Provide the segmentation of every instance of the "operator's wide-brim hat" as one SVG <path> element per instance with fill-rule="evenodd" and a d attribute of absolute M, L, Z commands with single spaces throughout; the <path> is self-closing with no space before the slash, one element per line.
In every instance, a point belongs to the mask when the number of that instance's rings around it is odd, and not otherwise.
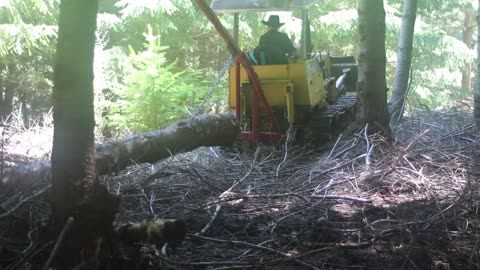
<path fill-rule="evenodd" d="M 284 23 L 280 23 L 279 16 L 277 15 L 270 15 L 268 21 L 262 21 L 262 23 L 268 26 L 273 27 L 279 27 L 283 25 L 284 25 Z"/>

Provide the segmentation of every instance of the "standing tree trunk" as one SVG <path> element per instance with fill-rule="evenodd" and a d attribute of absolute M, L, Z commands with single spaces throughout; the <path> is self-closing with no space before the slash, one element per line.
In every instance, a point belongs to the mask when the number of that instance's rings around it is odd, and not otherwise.
<path fill-rule="evenodd" d="M 22 118 L 23 124 L 26 128 L 29 128 L 30 126 L 29 120 L 30 118 L 28 108 L 28 101 L 27 94 L 24 92 L 17 95 L 19 96 L 20 110 Z"/>
<path fill-rule="evenodd" d="M 401 29 L 400 30 L 399 45 L 397 55 L 397 63 L 393 85 L 393 90 L 390 102 L 389 112 L 391 117 L 390 121 L 394 126 L 400 121 L 403 115 L 405 102 L 408 88 L 409 78 L 411 65 L 413 42 L 415 19 L 416 21 L 417 0 L 404 0 Z"/>
<path fill-rule="evenodd" d="M 3 90 L 4 91 L 0 90 L 0 122 L 5 121 L 9 117 L 13 110 L 13 103 L 14 91 L 16 87 L 16 83 L 13 78 L 13 74 L 15 71 L 15 64 L 10 63 L 6 66 L 8 67 L 7 71 L 5 75 L 5 80 L 3 83 Z"/>
<path fill-rule="evenodd" d="M 55 238 L 69 217 L 74 217 L 73 225 L 57 257 L 57 264 L 59 268 L 64 269 L 70 268 L 79 263 L 81 258 L 92 254 L 88 252 L 97 249 L 111 229 L 115 211 L 115 200 L 104 190 L 97 185 L 95 162 L 93 90 L 93 63 L 95 40 L 96 19 L 98 7 L 98 0 L 61 0 L 60 8 L 58 40 L 54 73 L 54 134 L 51 160 L 52 168 L 52 191 L 51 198 L 52 214 L 50 228 Z"/>
<path fill-rule="evenodd" d="M 1 104 L 1 108 L 0 121 L 8 119 L 11 114 L 13 111 L 13 104 L 14 90 L 11 83 L 7 82 L 5 87 L 4 92 L 3 104 Z"/>
<path fill-rule="evenodd" d="M 473 47 L 473 36 L 475 28 L 475 14 L 469 11 L 465 12 L 463 31 L 463 41 L 467 47 L 467 48 L 472 49 Z M 472 64 L 470 63 L 466 63 L 462 71 L 462 76 L 461 87 L 469 91 L 471 90 L 471 82 Z"/>
<path fill-rule="evenodd" d="M 359 58 L 358 59 L 359 66 L 357 88 L 358 86 L 359 104 L 360 112 L 357 119 L 361 123 L 368 123 L 370 128 L 369 132 L 383 131 L 390 132 L 387 104 L 386 69 L 385 68 L 386 62 L 385 39 L 385 14 L 383 0 L 359 0 L 358 9 Z"/>
<path fill-rule="evenodd" d="M 474 92 L 474 117 L 477 123 L 480 124 L 480 47 L 478 44 L 477 47 L 477 58 L 476 62 L 477 66 L 475 79 L 476 79 L 475 87 Z M 476 20 L 477 22 L 477 40 L 480 40 L 480 0 L 478 2 L 479 6 L 478 8 Z"/>

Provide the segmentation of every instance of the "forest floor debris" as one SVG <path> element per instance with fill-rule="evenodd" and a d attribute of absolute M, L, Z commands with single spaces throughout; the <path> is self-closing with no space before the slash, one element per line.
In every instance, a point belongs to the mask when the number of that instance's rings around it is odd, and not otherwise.
<path fill-rule="evenodd" d="M 253 149 L 202 148 L 153 164 L 138 164 L 116 175 L 105 176 L 102 180 L 111 192 L 120 195 L 122 199 L 117 222 L 133 222 L 155 217 L 181 219 L 187 222 L 189 233 L 182 245 L 174 250 L 161 251 L 162 247 L 145 244 L 141 247 L 142 261 L 141 269 L 265 269 L 480 269 L 480 182 L 480 132 L 463 114 L 430 112 L 420 116 L 407 119 L 395 129 L 396 143 L 388 143 L 379 135 L 368 135 L 365 129 L 353 135 L 340 137 L 337 141 L 318 147 L 294 145 L 260 146 Z M 49 213 L 47 194 L 48 182 L 29 182 L 0 189 L 0 269 L 21 269 L 47 248 L 38 238 L 40 227 L 45 224 Z M 113 269 L 131 269 L 120 265 Z"/>

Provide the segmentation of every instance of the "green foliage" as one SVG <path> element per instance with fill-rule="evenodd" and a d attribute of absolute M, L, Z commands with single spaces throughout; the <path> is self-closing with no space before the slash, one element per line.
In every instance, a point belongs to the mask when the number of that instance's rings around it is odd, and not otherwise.
<path fill-rule="evenodd" d="M 167 63 L 164 52 L 169 48 L 160 45 L 160 36 L 154 36 L 151 27 L 149 33 L 145 35 L 148 42 L 144 51 L 137 52 L 131 47 L 128 55 L 129 63 L 125 63 L 126 73 L 123 79 L 125 84 L 114 89 L 114 94 L 118 96 L 111 118 L 113 124 L 119 127 L 127 128 L 135 132 L 141 132 L 163 128 L 177 119 L 187 117 L 186 107 L 192 108 L 198 104 L 199 99 L 206 91 L 206 85 L 202 78 L 200 73 L 189 70 L 179 72 L 175 70 L 174 63 Z"/>
<path fill-rule="evenodd" d="M 446 69 L 438 69 L 434 70 L 417 71 L 412 75 L 414 79 L 415 83 L 409 97 L 410 104 L 416 107 L 421 107 L 433 110 L 447 109 L 460 100 L 460 87 L 453 87 L 459 83 L 459 74 L 453 74 Z M 442 80 L 434 79 L 440 77 L 444 78 Z"/>
<path fill-rule="evenodd" d="M 422 15 L 417 22 L 416 31 L 414 37 L 414 43 L 412 61 L 412 73 L 414 89 L 411 93 L 410 98 L 412 104 L 420 104 L 425 105 L 431 109 L 447 109 L 464 99 L 471 93 L 467 90 L 461 88 L 461 71 L 466 64 L 473 63 L 476 58 L 474 50 L 470 50 L 462 40 L 462 35 L 463 13 L 458 5 L 457 8 L 444 13 L 436 21 L 432 16 L 424 20 Z M 456 23 L 449 24 L 441 21 L 448 17 L 450 21 L 455 19 Z M 456 28 L 451 26 L 456 24 Z"/>
<path fill-rule="evenodd" d="M 162 127 L 174 120 L 186 116 L 186 107 L 195 108 L 203 97 L 210 83 L 205 78 L 214 78 L 229 56 L 225 44 L 197 6 L 191 0 L 101 0 L 97 34 L 99 45 L 95 54 L 95 81 L 98 131 L 119 130 L 124 127 L 138 132 Z M 0 2 L 0 90 L 4 81 L 14 81 L 15 93 L 14 103 L 17 110 L 23 103 L 30 114 L 48 111 L 51 105 L 50 99 L 52 69 L 55 50 L 57 16 L 59 0 L 10 0 Z M 431 108 L 446 108 L 456 99 L 461 99 L 470 93 L 460 90 L 460 71 L 466 63 L 473 63 L 476 57 L 473 51 L 466 48 L 462 41 L 463 14 L 475 10 L 474 0 L 448 1 L 431 0 L 419 2 L 413 54 L 413 76 L 410 104 L 424 104 Z M 333 55 L 357 55 L 357 0 L 336 1 L 332 0 L 322 0 L 309 10 L 312 27 L 312 40 L 315 50 L 328 51 Z M 391 84 L 394 73 L 403 0 L 393 0 L 385 2 L 386 18 L 387 79 Z M 266 13 L 240 13 L 240 48 L 253 49 L 266 28 L 260 23 Z M 224 80 L 207 107 L 225 107 L 227 88 Z M 219 18 L 227 29 L 233 29 L 233 14 L 218 14 Z M 293 11 L 293 16 L 299 17 L 299 11 Z"/>
<path fill-rule="evenodd" d="M 57 28 L 55 26 L 43 25 L 28 25 L 24 24 L 20 25 L 8 24 L 0 25 L 0 39 L 3 41 L 0 45 L 0 56 L 15 55 L 21 55 L 25 54 L 27 55 L 51 53 L 53 54 L 52 38 L 56 38 L 56 32 Z"/>
<path fill-rule="evenodd" d="M 46 53 L 45 51 L 51 52 L 52 44 L 52 38 L 56 38 L 56 21 L 54 17 L 58 6 L 58 0 L 12 0 L 4 5 L 0 4 L 0 38 L 2 41 L 0 44 L 0 56 L 11 55 L 20 55 L 26 53 L 31 55 L 33 51 Z"/>
<path fill-rule="evenodd" d="M 437 14 L 441 14 L 448 15 L 452 12 L 456 12 L 460 10 L 470 11 L 474 11 L 475 5 L 476 0 L 458 0 L 454 1 L 436 0 L 429 0 L 427 1 L 418 1 L 418 9 L 421 14 L 430 15 L 434 15 L 430 13 L 433 12 Z"/>
<path fill-rule="evenodd" d="M 118 15 L 123 23 L 115 31 L 112 41 L 115 45 L 126 46 L 127 44 L 131 46 L 136 50 L 142 50 L 145 39 L 141 34 L 147 31 L 147 25 L 151 25 L 155 35 L 162 35 L 162 44 L 170 48 L 164 52 L 166 59 L 170 63 L 175 61 L 177 68 L 189 68 L 198 69 L 215 67 L 219 65 L 219 52 L 221 52 L 222 60 L 227 52 L 223 43 L 207 19 L 190 0 L 156 0 L 152 1 L 148 0 L 141 1 L 133 0 L 120 0 L 115 5 L 119 10 Z"/>
<path fill-rule="evenodd" d="M 56 18 L 58 11 L 59 0 L 11 0 L 7 1 L 0 1 L 0 96 L 3 91 L 13 91 L 12 111 L 20 111 L 27 126 L 33 117 L 49 111 L 51 106 L 51 91 L 52 85 L 51 80 L 57 33 Z"/>
<path fill-rule="evenodd" d="M 326 51 L 333 55 L 352 55 L 356 54 L 357 46 L 357 31 L 356 27 L 357 13 L 356 9 L 346 9 L 337 11 L 330 12 L 322 16 L 317 20 L 311 19 L 312 26 L 316 29 L 312 33 L 312 41 L 315 50 Z"/>
<path fill-rule="evenodd" d="M 474 63 L 476 56 L 474 51 L 468 49 L 462 40 L 463 20 L 464 12 L 471 12 L 473 7 L 473 0 L 450 1 L 435 0 L 431 1 L 418 1 L 418 13 L 415 31 L 412 64 L 412 88 L 410 92 L 410 105 L 425 105 L 432 109 L 448 108 L 454 103 L 472 93 L 461 89 L 460 85 L 461 71 L 466 63 Z M 356 1 L 324 1 L 317 5 L 318 9 L 310 10 L 314 30 L 312 37 L 316 49 L 325 50 L 335 55 L 357 54 Z M 393 0 L 385 4 L 386 18 L 386 27 L 387 79 L 390 85 L 392 84 L 396 61 L 396 56 L 401 22 L 402 0 Z"/>

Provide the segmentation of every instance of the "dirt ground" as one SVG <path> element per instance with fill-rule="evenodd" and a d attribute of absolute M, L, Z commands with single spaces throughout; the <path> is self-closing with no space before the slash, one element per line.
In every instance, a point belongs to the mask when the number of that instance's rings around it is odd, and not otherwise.
<path fill-rule="evenodd" d="M 189 232 L 181 247 L 163 249 L 145 242 L 129 247 L 140 251 L 129 257 L 123 250 L 111 258 L 113 269 L 375 269 L 480 269 L 480 214 L 479 209 L 480 133 L 467 116 L 456 113 L 425 113 L 408 119 L 394 129 L 395 141 L 391 143 L 377 135 L 367 135 L 367 127 L 355 134 L 341 136 L 337 140 L 321 146 L 284 144 L 275 146 L 260 145 L 249 149 L 228 148 L 203 148 L 153 164 L 137 164 L 118 174 L 106 176 L 102 180 L 110 192 L 121 196 L 120 210 L 117 217 L 117 223 L 138 222 L 155 217 L 181 219 L 187 223 Z M 4 185 L 0 191 L 0 269 L 36 269 L 32 265 L 48 256 L 53 244 L 42 242 L 38 236 L 49 215 L 48 198 L 48 184 L 45 180 L 29 181 L 22 183 Z M 6 152 L 2 160 L 9 160 Z"/>

